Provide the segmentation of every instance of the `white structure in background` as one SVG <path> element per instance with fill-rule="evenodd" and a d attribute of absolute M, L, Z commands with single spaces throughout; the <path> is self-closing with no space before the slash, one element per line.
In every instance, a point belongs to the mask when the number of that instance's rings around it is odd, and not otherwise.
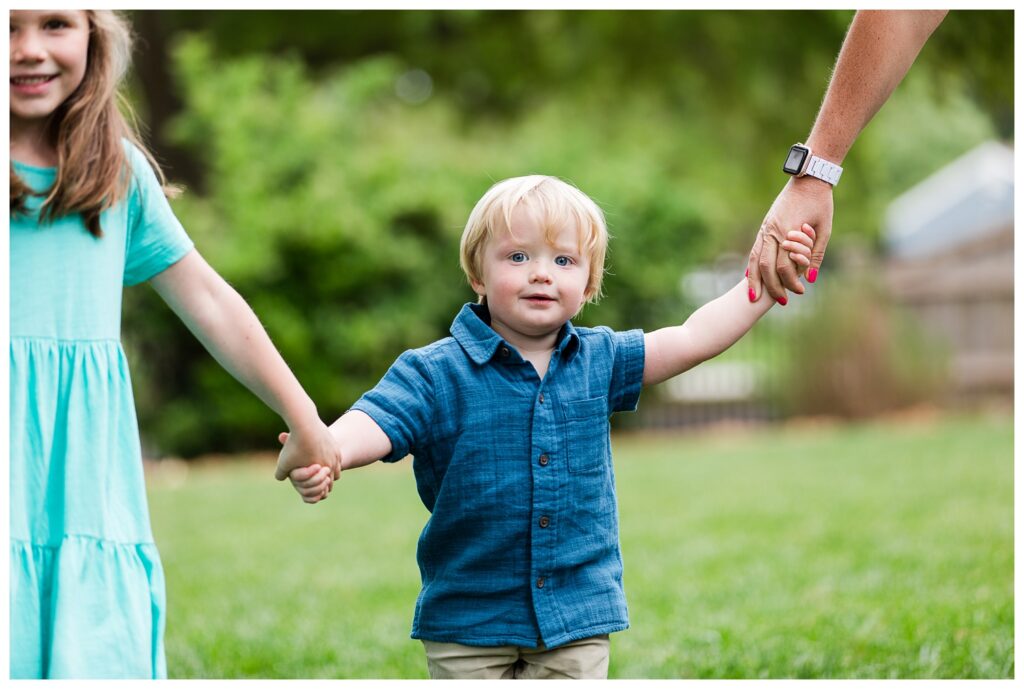
<path fill-rule="evenodd" d="M 755 363 L 746 361 L 721 361 L 713 359 L 665 382 L 666 395 L 670 400 L 686 404 L 748 402 L 754 397 L 764 372 Z M 741 280 L 747 257 L 737 254 L 724 254 L 711 266 L 700 267 L 684 275 L 679 286 L 691 303 L 704 304 L 720 296 L 732 288 Z M 782 320 L 796 317 L 800 309 L 792 304 L 786 308 L 774 308 L 766 315 L 766 319 Z M 811 291 L 797 301 L 803 302 L 810 297 Z M 745 339 L 753 338 L 754 334 L 748 334 Z"/>
<path fill-rule="evenodd" d="M 952 356 L 952 397 L 1013 395 L 1013 148 L 991 140 L 975 148 L 896 198 L 888 207 L 883 220 L 883 236 L 886 248 L 885 273 L 890 298 L 910 310 L 925 327 L 948 345 Z M 755 363 L 711 360 L 665 383 L 668 399 L 687 405 L 716 405 L 749 402 L 766 374 Z M 683 276 L 680 287 L 692 303 L 703 304 L 737 284 L 746 256 L 725 255 L 713 265 L 697 269 Z M 813 288 L 785 308 L 773 308 L 765 318 L 778 321 L 799 317 L 809 310 L 800 307 L 816 298 Z M 757 330 L 743 339 L 758 340 Z M 759 347 L 754 341 L 745 346 Z"/>
<path fill-rule="evenodd" d="M 1014 149 L 990 140 L 962 156 L 892 201 L 885 215 L 883 233 L 888 253 L 886 269 L 888 284 L 893 299 L 910 309 L 926 327 L 952 347 L 953 393 L 959 396 L 1013 393 L 1013 305 Z"/>
<path fill-rule="evenodd" d="M 1014 151 L 1006 145 L 989 140 L 952 162 L 892 201 L 885 212 L 883 231 L 888 252 L 893 258 L 917 260 L 938 255 L 1010 230 L 1013 226 Z"/>
<path fill-rule="evenodd" d="M 665 382 L 669 398 L 674 401 L 688 403 L 745 401 L 751 399 L 756 391 L 758 382 L 758 370 L 753 364 L 744 362 L 719 362 L 712 360 L 674 377 Z"/>

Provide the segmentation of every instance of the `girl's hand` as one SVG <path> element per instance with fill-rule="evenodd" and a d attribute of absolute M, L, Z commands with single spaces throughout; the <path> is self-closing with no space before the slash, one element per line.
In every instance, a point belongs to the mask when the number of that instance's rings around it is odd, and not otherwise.
<path fill-rule="evenodd" d="M 296 491 L 301 495 L 304 502 L 314 504 L 327 498 L 333 487 L 333 481 L 330 468 L 318 465 L 311 465 L 292 470 L 288 477 Z"/>
<path fill-rule="evenodd" d="M 334 481 L 341 476 L 341 454 L 334 437 L 326 426 L 317 418 L 313 425 L 295 429 L 278 437 L 283 445 L 278 461 L 275 476 L 276 480 L 284 480 L 292 470 L 316 464 L 329 468 Z"/>
<path fill-rule="evenodd" d="M 805 268 L 810 267 L 813 246 L 816 234 L 813 228 L 808 224 L 804 223 L 799 231 L 794 230 L 787 233 L 786 238 L 780 245 L 781 249 L 788 252 L 790 259 L 800 267 Z"/>

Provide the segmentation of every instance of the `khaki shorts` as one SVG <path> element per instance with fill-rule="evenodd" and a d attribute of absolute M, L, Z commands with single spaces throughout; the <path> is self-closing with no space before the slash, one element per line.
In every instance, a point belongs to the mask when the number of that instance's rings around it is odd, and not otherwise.
<path fill-rule="evenodd" d="M 481 647 L 424 640 L 430 679 L 607 679 L 610 642 L 607 634 L 568 643 L 553 649 L 511 646 Z"/>

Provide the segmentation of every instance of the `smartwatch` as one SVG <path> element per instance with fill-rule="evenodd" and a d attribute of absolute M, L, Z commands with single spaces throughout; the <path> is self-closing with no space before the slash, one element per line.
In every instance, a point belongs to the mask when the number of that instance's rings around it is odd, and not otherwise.
<path fill-rule="evenodd" d="M 809 175 L 826 182 L 833 186 L 837 184 L 843 171 L 843 167 L 813 155 L 811 149 L 802 143 L 797 143 L 791 147 L 782 168 L 785 173 L 798 177 Z"/>

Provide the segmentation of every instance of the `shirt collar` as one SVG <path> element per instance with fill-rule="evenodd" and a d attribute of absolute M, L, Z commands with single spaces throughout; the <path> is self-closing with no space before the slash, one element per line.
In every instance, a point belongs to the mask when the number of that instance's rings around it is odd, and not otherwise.
<path fill-rule="evenodd" d="M 506 351 L 515 351 L 490 326 L 490 315 L 486 305 L 480 304 L 466 303 L 455 318 L 450 329 L 451 334 L 475 364 L 482 365 L 495 357 L 502 348 Z M 561 355 L 571 360 L 579 350 L 580 338 L 573 324 L 567 321 L 560 332 L 554 351 L 555 355 Z"/>

